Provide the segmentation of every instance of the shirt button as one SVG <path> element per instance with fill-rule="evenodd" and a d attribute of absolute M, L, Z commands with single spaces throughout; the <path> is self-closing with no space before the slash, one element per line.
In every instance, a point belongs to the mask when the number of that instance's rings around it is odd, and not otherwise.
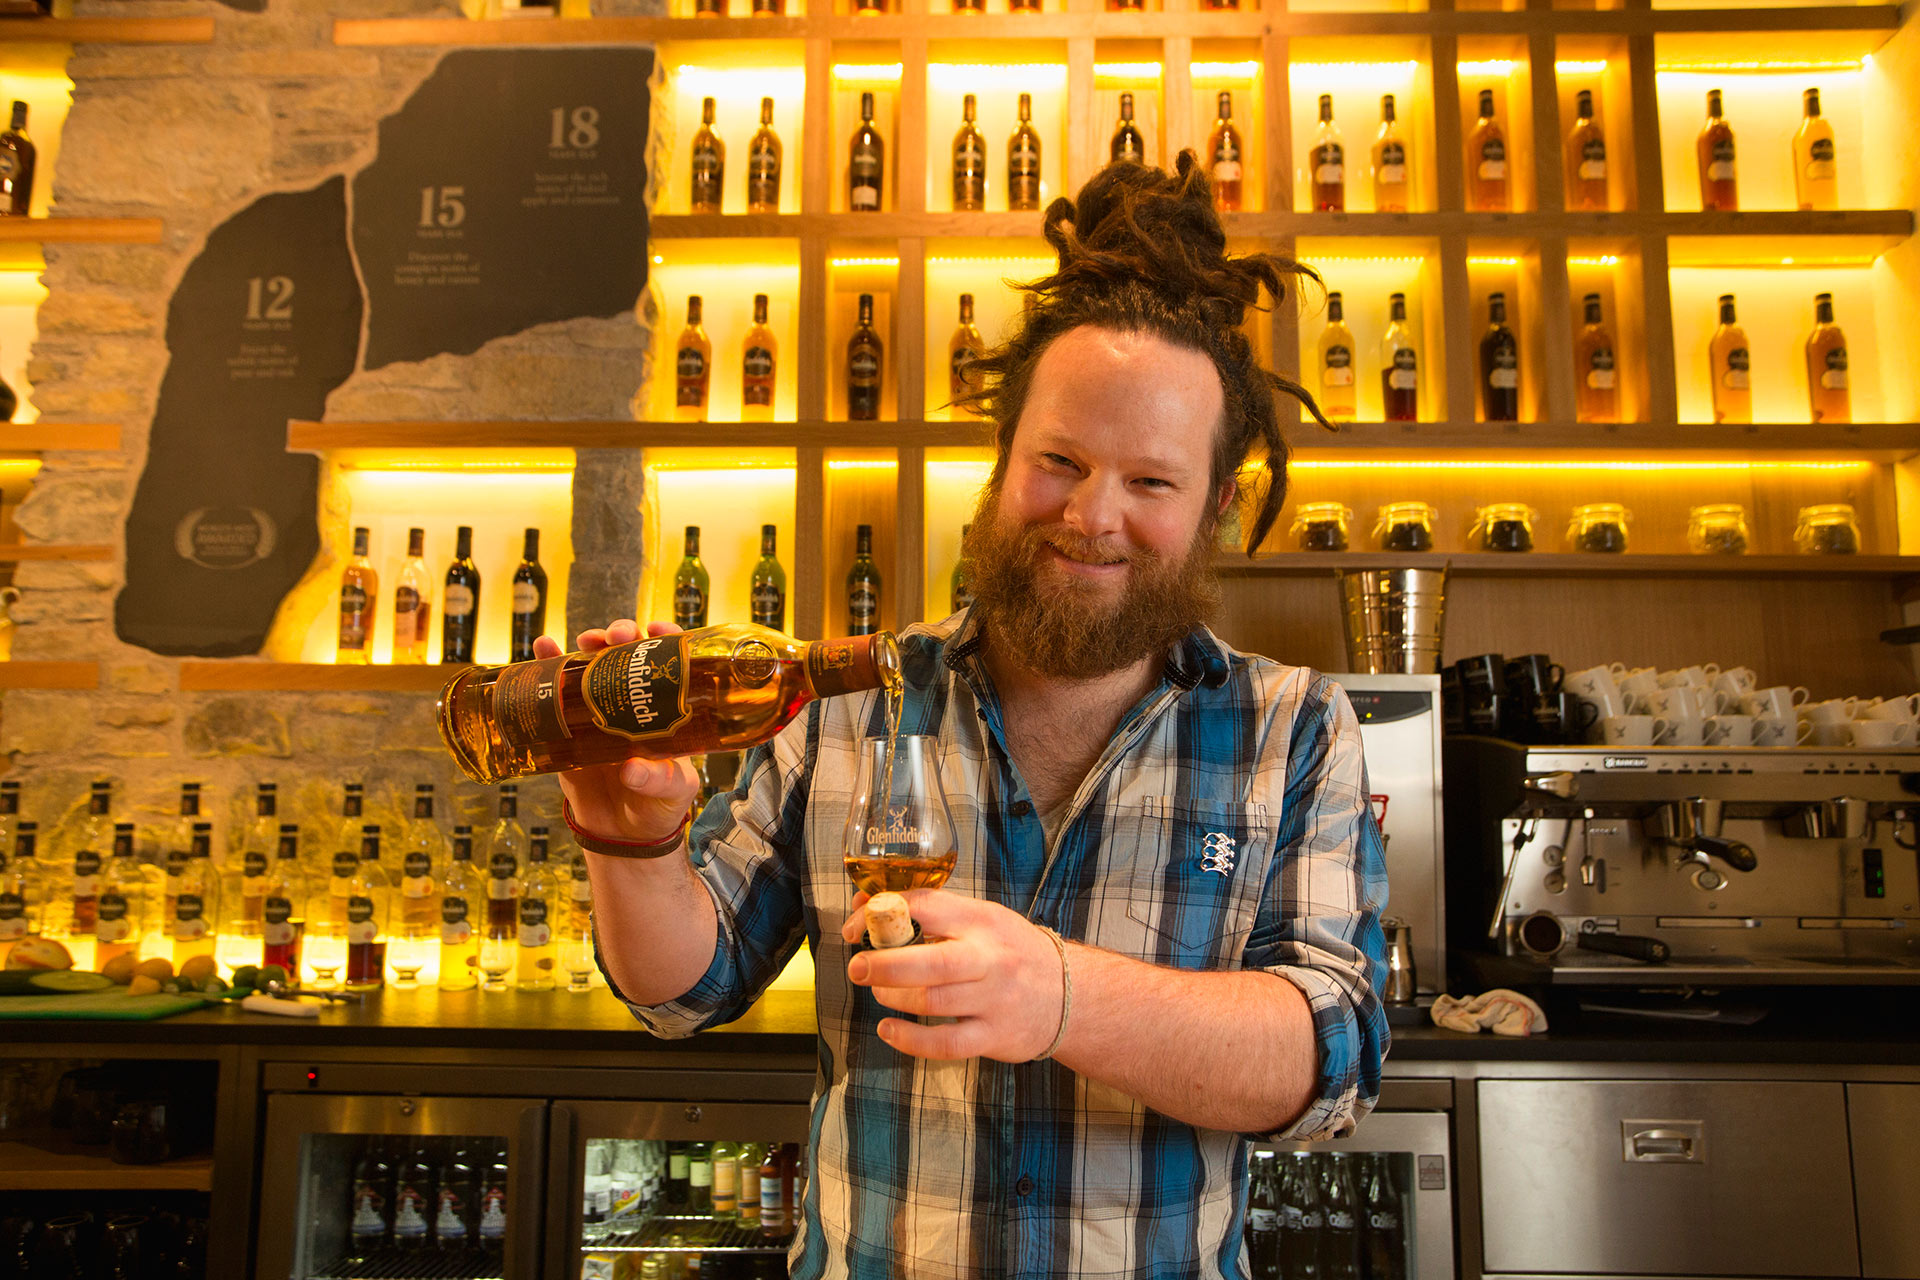
<path fill-rule="evenodd" d="M 1033 811 L 1033 806 L 1026 800 L 1015 801 L 1011 808 L 1011 812 L 1015 817 L 1024 818 L 1030 815 Z"/>
<path fill-rule="evenodd" d="M 1034 1183 L 1030 1176 L 1022 1176 L 1016 1184 L 1015 1189 L 1019 1196 L 1026 1197 L 1034 1191 Z"/>

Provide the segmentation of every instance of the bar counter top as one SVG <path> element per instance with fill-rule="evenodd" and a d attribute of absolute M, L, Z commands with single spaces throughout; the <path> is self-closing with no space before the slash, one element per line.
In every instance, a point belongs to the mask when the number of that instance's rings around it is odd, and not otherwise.
<path fill-rule="evenodd" d="M 655 1040 L 601 987 L 588 994 L 447 992 L 388 988 L 354 1003 L 328 1004 L 314 1020 L 249 1013 L 230 1003 L 151 1022 L 53 1020 L 0 1022 L 0 1045 L 24 1043 L 252 1046 L 284 1051 L 353 1049 L 404 1054 L 423 1050 L 646 1054 L 666 1065 L 670 1055 L 748 1055 L 812 1060 L 815 1030 L 812 991 L 770 989 L 744 1018 L 687 1040 Z M 1388 1068 L 1411 1062 L 1625 1062 L 1920 1065 L 1920 1004 L 1912 993 L 1883 988 L 1774 995 L 1768 1014 L 1752 1027 L 1585 1012 L 1570 1002 L 1550 1007 L 1551 1032 L 1523 1039 L 1458 1033 L 1435 1028 L 1422 1013 L 1420 1025 L 1395 1026 Z"/>

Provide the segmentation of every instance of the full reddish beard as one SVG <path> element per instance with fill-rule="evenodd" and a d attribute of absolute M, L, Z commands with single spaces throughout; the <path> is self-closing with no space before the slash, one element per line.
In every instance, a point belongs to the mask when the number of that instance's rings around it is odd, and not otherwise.
<path fill-rule="evenodd" d="M 982 497 L 964 547 L 970 561 L 970 585 L 996 651 L 1041 676 L 1078 681 L 1097 679 L 1164 652 L 1209 618 L 1221 597 L 1213 567 L 1215 520 L 1204 518 L 1185 556 L 1177 563 L 1148 548 L 1122 548 L 1105 539 L 1090 539 L 1059 523 L 1015 525 L 1003 524 L 998 487 L 989 487 Z M 1125 562 L 1130 566 L 1118 599 L 1109 599 L 1108 589 L 1050 567 L 1049 546 L 1070 557 L 1093 563 Z"/>

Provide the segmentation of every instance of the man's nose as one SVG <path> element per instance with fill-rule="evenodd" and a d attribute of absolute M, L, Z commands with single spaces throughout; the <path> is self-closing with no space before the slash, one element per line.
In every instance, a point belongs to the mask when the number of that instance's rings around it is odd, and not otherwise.
<path fill-rule="evenodd" d="M 1088 537 L 1110 536 L 1120 532 L 1123 521 L 1122 496 L 1115 483 L 1096 473 L 1079 481 L 1069 495 L 1063 515 L 1066 522 L 1077 532 Z"/>

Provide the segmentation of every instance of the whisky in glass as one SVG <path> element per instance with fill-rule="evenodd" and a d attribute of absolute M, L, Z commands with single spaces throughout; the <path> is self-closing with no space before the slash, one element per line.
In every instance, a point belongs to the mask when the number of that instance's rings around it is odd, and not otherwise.
<path fill-rule="evenodd" d="M 951 815 L 939 776 L 937 737 L 904 735 L 865 739 L 861 744 L 859 766 L 845 830 L 843 857 L 847 872 L 858 891 L 869 894 L 944 886 L 955 865 L 957 851 Z"/>

